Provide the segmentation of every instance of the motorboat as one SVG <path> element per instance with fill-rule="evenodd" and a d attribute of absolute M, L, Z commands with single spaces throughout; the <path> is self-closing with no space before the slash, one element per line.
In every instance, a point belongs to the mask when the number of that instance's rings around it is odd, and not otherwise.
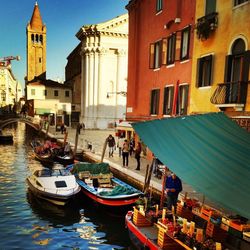
<path fill-rule="evenodd" d="M 13 143 L 13 135 L 11 134 L 3 134 L 1 130 L 0 133 L 0 143 L 3 144 L 9 144 Z"/>
<path fill-rule="evenodd" d="M 98 204 L 108 207 L 115 207 L 119 208 L 129 206 L 135 203 L 139 198 L 142 194 L 142 192 L 128 184 L 117 178 L 113 176 L 111 172 L 107 163 L 97 163 L 80 162 L 70 165 L 66 169 L 68 170 L 76 176 L 76 179 L 81 188 L 82 192 L 88 197 Z"/>
<path fill-rule="evenodd" d="M 75 176 L 69 172 L 62 168 L 51 169 L 47 168 L 35 170 L 31 176 L 27 177 L 27 181 L 30 189 L 36 196 L 40 198 L 51 202 L 54 204 L 63 206 L 78 193 L 81 189 L 76 180 Z"/>

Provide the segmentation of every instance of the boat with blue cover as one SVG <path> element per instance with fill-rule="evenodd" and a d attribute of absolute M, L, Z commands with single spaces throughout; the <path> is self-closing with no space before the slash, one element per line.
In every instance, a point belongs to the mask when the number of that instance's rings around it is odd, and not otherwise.
<path fill-rule="evenodd" d="M 119 207 L 128 206 L 134 204 L 139 198 L 142 194 L 142 192 L 128 184 L 113 176 L 112 172 L 111 172 L 107 163 L 96 163 L 78 162 L 67 167 L 67 169 L 71 171 L 71 173 L 75 175 L 77 181 L 80 186 L 83 193 L 88 197 L 99 204 L 110 207 Z"/>

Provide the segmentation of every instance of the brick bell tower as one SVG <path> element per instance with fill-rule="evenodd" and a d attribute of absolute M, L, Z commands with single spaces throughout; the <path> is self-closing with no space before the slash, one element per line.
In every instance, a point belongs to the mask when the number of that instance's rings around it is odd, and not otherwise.
<path fill-rule="evenodd" d="M 27 70 L 26 83 L 27 83 L 35 78 L 44 79 L 46 79 L 46 28 L 45 24 L 43 24 L 39 8 L 37 3 L 36 1 L 31 19 L 26 28 L 26 32 L 27 62 Z"/>

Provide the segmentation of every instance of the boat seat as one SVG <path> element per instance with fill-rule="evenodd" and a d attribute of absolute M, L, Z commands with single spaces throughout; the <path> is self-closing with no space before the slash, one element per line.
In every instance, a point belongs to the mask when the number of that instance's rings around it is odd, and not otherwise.
<path fill-rule="evenodd" d="M 79 178 L 82 179 L 91 178 L 91 175 L 89 171 L 82 171 L 78 173 Z"/>
<path fill-rule="evenodd" d="M 111 179 L 112 175 L 113 174 L 109 175 L 111 174 L 105 174 L 107 175 L 103 175 L 102 178 L 98 178 L 98 181 L 99 187 L 112 187 Z"/>

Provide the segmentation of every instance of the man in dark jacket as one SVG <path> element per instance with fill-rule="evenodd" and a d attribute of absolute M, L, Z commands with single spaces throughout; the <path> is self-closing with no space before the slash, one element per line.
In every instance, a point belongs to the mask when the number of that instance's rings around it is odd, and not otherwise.
<path fill-rule="evenodd" d="M 115 141 L 114 137 L 110 134 L 107 139 L 107 143 L 109 148 L 109 157 L 113 157 L 113 154 L 115 145 Z"/>
<path fill-rule="evenodd" d="M 179 193 L 182 191 L 182 183 L 180 179 L 173 173 L 171 173 L 171 175 L 167 177 L 166 182 L 166 187 L 165 192 L 167 196 L 167 208 L 170 210 L 172 210 L 172 206 L 174 206 L 176 212 L 176 207 Z"/>

